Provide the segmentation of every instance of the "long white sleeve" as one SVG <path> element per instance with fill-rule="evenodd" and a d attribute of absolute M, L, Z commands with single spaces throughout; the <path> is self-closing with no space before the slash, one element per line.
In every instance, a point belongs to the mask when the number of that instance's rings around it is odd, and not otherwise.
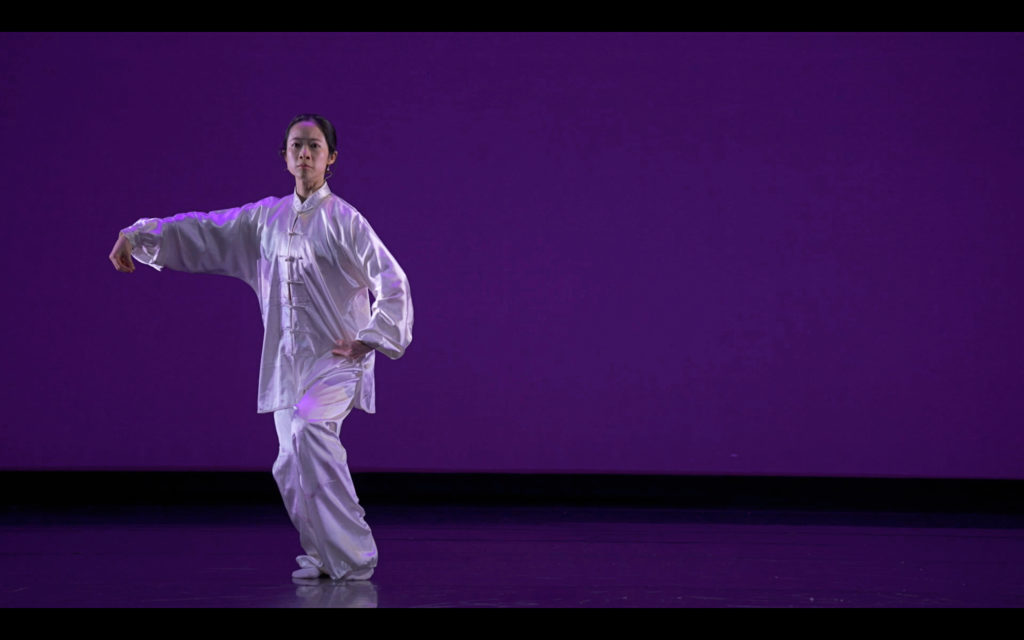
<path fill-rule="evenodd" d="M 399 359 L 412 341 L 413 309 L 409 282 L 405 273 L 365 219 L 356 212 L 350 219 L 344 232 L 348 240 L 346 245 L 350 253 L 349 258 L 363 279 L 363 283 L 373 294 L 374 300 L 368 325 L 359 332 L 356 339 L 372 345 L 391 359 Z"/>
<path fill-rule="evenodd" d="M 141 262 L 159 270 L 165 267 L 178 271 L 227 275 L 242 279 L 255 289 L 257 285 L 260 244 L 259 227 L 259 214 L 263 206 L 274 198 L 240 207 L 210 212 L 197 212 L 181 213 L 167 218 L 144 218 L 122 230 L 132 244 L 132 256 Z"/>

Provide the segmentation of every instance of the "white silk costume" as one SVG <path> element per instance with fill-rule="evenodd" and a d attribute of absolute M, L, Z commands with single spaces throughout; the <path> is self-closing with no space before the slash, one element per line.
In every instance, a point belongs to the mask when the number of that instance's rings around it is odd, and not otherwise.
<path fill-rule="evenodd" d="M 402 356 L 412 339 L 413 312 L 409 284 L 404 272 L 359 212 L 325 185 L 302 202 L 296 195 L 264 199 L 241 207 L 207 213 L 191 212 L 160 219 L 141 219 L 123 231 L 132 245 L 132 257 L 155 268 L 233 276 L 246 281 L 258 296 L 265 328 L 259 382 L 258 413 L 273 412 L 281 448 L 273 472 L 306 554 L 297 559 L 302 568 L 316 567 L 334 579 L 368 578 L 377 562 L 377 550 L 354 490 L 339 436 L 341 422 L 354 407 L 372 414 L 375 410 L 373 350 L 358 361 L 331 354 L 338 338 L 363 341 L 394 360 Z M 375 299 L 371 310 L 368 291 L 372 291 Z"/>

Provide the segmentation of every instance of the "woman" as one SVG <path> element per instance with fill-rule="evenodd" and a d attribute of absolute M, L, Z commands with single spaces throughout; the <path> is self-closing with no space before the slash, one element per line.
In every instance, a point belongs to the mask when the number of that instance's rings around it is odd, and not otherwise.
<path fill-rule="evenodd" d="M 341 423 L 353 408 L 374 413 L 374 350 L 396 359 L 402 356 L 412 339 L 413 311 L 407 277 L 359 211 L 330 191 L 325 179 L 338 156 L 335 129 L 322 115 L 302 114 L 289 123 L 281 152 L 295 181 L 295 194 L 282 198 L 268 198 L 237 208 L 206 213 L 192 212 L 161 219 L 142 219 L 122 231 L 109 257 L 117 271 L 134 272 L 132 257 L 155 268 L 229 275 L 245 280 L 259 297 L 265 329 L 259 384 L 258 413 L 273 413 L 281 448 L 272 471 L 305 553 L 298 557 L 294 578 L 369 579 L 377 563 L 377 549 L 354 489 L 339 435 Z M 371 310 L 368 291 L 372 291 L 375 299 Z"/>

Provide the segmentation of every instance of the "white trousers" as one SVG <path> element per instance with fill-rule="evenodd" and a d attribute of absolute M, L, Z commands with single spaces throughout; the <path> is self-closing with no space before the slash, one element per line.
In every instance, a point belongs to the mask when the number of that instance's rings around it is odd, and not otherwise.
<path fill-rule="evenodd" d="M 347 464 L 347 454 L 339 439 L 341 423 L 352 410 L 357 381 L 350 371 L 340 370 L 316 381 L 295 407 L 276 411 L 274 416 L 279 442 L 279 455 L 273 467 L 273 474 L 292 522 L 298 531 L 304 554 L 296 558 L 300 567 L 316 567 L 333 579 L 368 579 L 377 563 L 377 548 L 369 527 L 364 519 L 365 512 L 359 503 Z"/>

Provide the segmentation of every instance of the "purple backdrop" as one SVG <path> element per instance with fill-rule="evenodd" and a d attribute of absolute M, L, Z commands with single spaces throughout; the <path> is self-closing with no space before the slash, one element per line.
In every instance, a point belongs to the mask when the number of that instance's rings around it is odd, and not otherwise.
<path fill-rule="evenodd" d="M 277 450 L 272 417 L 255 413 L 261 326 L 257 299 L 241 281 L 139 268 L 132 276 L 115 272 L 106 257 L 119 229 L 142 217 L 223 208 L 291 192 L 294 184 L 276 151 L 289 118 L 302 111 L 322 112 L 338 125 L 342 156 L 331 188 L 361 209 L 410 275 L 417 315 L 413 345 L 402 360 L 378 359 L 378 414 L 350 416 L 342 432 L 354 470 L 576 472 L 1024 478 L 1021 310 L 1020 214 L 1024 206 L 1024 37 L 1015 34 L 82 34 L 2 34 L 5 210 L 5 406 L 0 467 L 7 469 L 269 469 Z"/>

